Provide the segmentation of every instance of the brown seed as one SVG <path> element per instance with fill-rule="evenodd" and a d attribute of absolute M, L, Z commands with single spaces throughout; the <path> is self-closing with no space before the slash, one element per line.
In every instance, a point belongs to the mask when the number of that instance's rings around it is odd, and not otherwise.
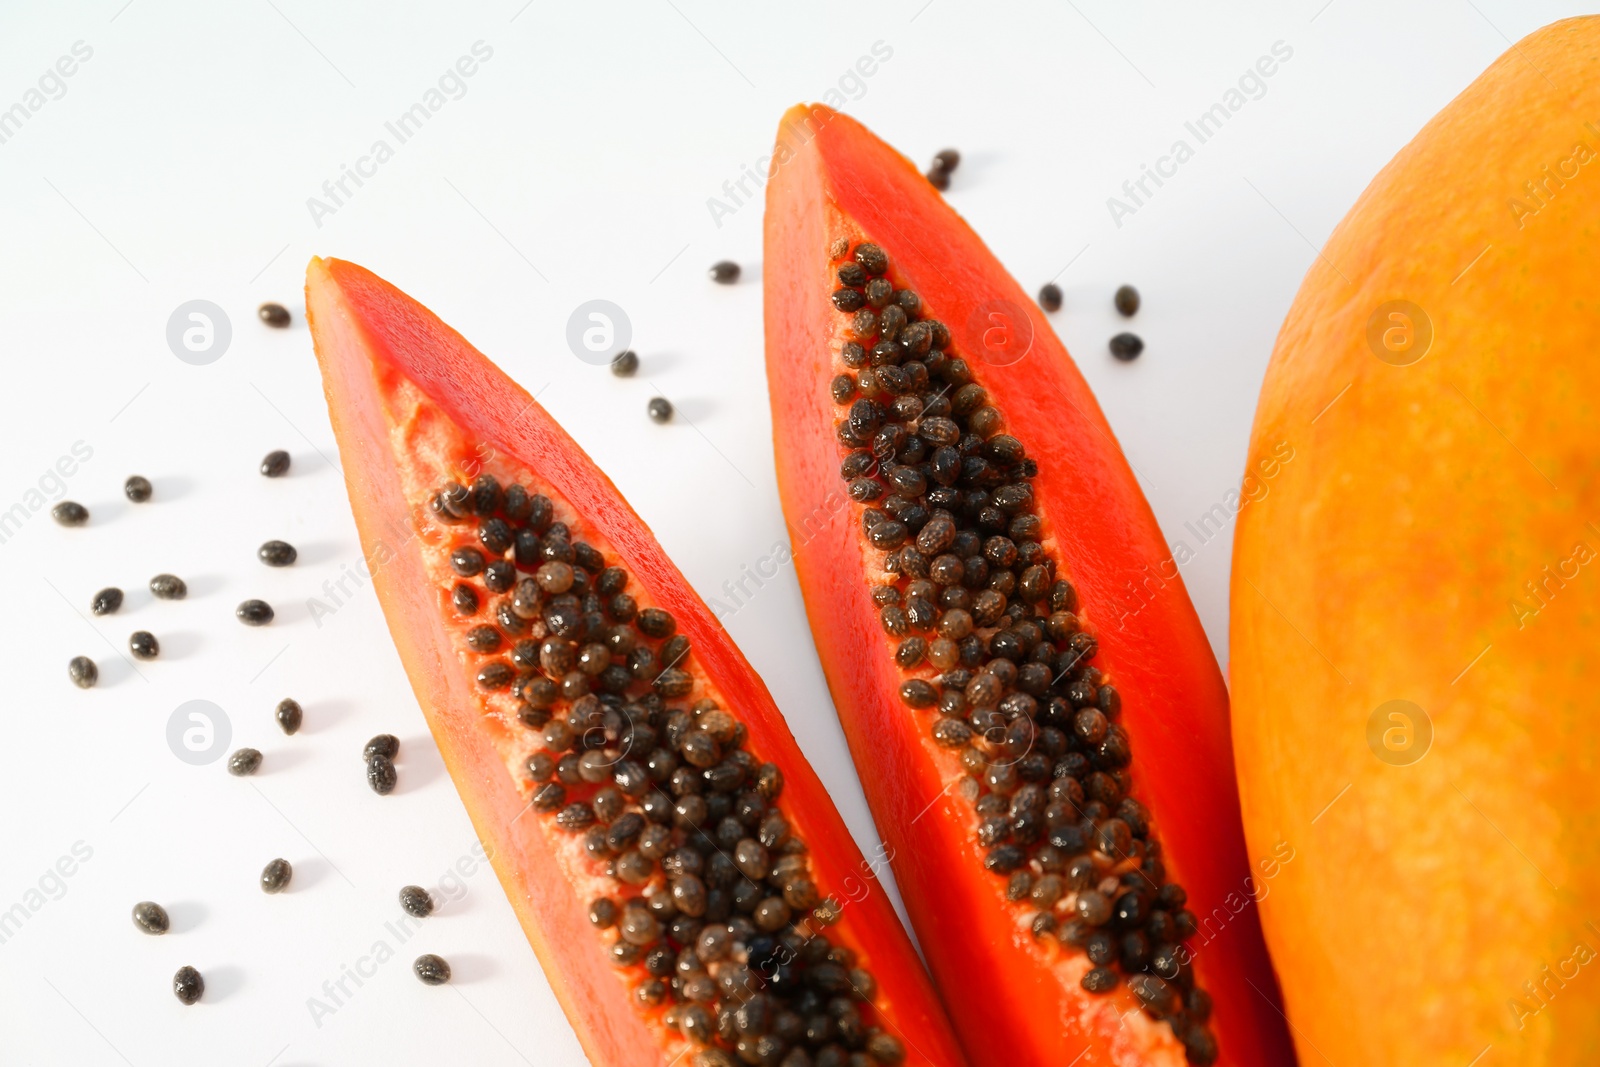
<path fill-rule="evenodd" d="M 536 571 L 534 577 L 540 588 L 545 593 L 555 595 L 566 593 L 572 588 L 574 581 L 574 571 L 572 565 L 559 561 L 553 561 L 542 564 Z"/>
<path fill-rule="evenodd" d="M 1116 335 L 1109 341 L 1109 347 L 1112 355 L 1120 361 L 1127 362 L 1136 359 L 1142 352 L 1145 344 L 1139 336 L 1130 332 L 1124 332 Z"/>
<path fill-rule="evenodd" d="M 258 317 L 264 324 L 274 328 L 285 328 L 290 325 L 291 319 L 290 312 L 280 304 L 273 302 L 267 302 L 260 305 L 258 309 Z"/>
<path fill-rule="evenodd" d="M 933 685 L 923 679 L 909 679 L 901 684 L 899 692 L 902 700 L 907 706 L 914 708 L 925 708 L 933 706 L 938 701 L 938 692 Z"/>
<path fill-rule="evenodd" d="M 1114 304 L 1118 312 L 1126 317 L 1131 317 L 1139 310 L 1141 303 L 1140 294 L 1133 286 L 1124 284 L 1118 288 L 1114 296 Z"/>
<path fill-rule="evenodd" d="M 1104 925 L 1111 917 L 1111 903 L 1104 894 L 1096 890 L 1086 890 L 1078 894 L 1076 908 L 1079 918 L 1092 926 Z"/>
<path fill-rule="evenodd" d="M 609 366 L 613 375 L 619 377 L 632 377 L 636 372 L 639 365 L 639 358 L 636 352 L 630 349 L 622 352 L 612 359 Z"/>
<path fill-rule="evenodd" d="M 758 904 L 752 917 L 757 928 L 768 933 L 777 933 L 789 924 L 792 914 L 790 906 L 781 896 L 766 897 Z"/>
<path fill-rule="evenodd" d="M 856 246 L 853 256 L 856 263 L 860 265 L 867 274 L 874 276 L 883 274 L 888 268 L 888 258 L 882 248 L 873 243 L 863 243 Z"/>

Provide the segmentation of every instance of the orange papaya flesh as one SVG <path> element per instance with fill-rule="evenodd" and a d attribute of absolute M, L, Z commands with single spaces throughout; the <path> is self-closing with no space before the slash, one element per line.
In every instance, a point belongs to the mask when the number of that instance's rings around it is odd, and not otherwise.
<path fill-rule="evenodd" d="M 1235 745 L 1248 841 L 1256 856 L 1285 839 L 1298 850 L 1260 909 L 1304 1062 L 1558 1066 L 1600 1064 L 1600 899 L 1597 686 L 1600 682 L 1600 447 L 1600 306 L 1593 283 L 1600 229 L 1600 17 L 1550 24 L 1510 48 L 1417 134 L 1374 179 L 1313 261 L 1282 327 L 1263 384 L 1249 451 L 1253 463 L 1287 444 L 1296 457 L 1265 500 L 1241 512 L 1235 540 L 1231 618 Z M 1379 910 L 1402 924 L 1369 921 Z"/>
<path fill-rule="evenodd" d="M 827 678 L 914 929 L 973 1064 L 1231 1064 L 1279 1067 L 1294 1061 L 1257 918 L 1233 778 L 1226 688 L 1153 516 L 1088 387 L 1030 299 L 913 165 L 851 118 L 817 106 L 793 108 L 781 123 L 766 204 L 766 340 L 779 484 L 803 593 Z"/>
<path fill-rule="evenodd" d="M 840 1062 L 959 1065 L 965 1062 L 910 941 L 758 676 L 609 480 L 533 399 L 428 310 L 367 270 L 340 260 L 313 259 L 307 272 L 308 313 L 358 531 L 392 635 L 439 749 L 505 890 L 588 1057 L 605 1067 L 730 1067 L 737 1062 Z"/>

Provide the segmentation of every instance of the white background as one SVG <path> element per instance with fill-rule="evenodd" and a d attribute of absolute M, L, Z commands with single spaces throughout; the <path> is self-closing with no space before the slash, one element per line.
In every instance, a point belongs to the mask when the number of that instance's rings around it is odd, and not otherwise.
<path fill-rule="evenodd" d="M 78 40 L 94 53 L 0 150 L 0 325 L 8 383 L 0 466 L 0 512 L 19 502 L 77 441 L 93 450 L 65 489 L 94 513 L 88 529 L 61 530 L 41 510 L 0 546 L 5 728 L 0 753 L 0 910 L 43 901 L 0 946 L 0 1064 L 581 1064 L 585 1060 L 487 869 L 335 1012 L 316 1021 L 307 1002 L 384 939 L 401 884 L 437 885 L 474 842 L 365 585 L 332 616 L 314 621 L 306 601 L 360 559 L 299 300 L 305 260 L 314 253 L 357 260 L 419 297 L 533 391 L 614 478 L 702 594 L 711 597 L 781 540 L 761 350 L 761 206 L 752 201 L 716 223 L 706 202 L 765 154 L 783 108 L 828 93 L 881 40 L 893 56 L 847 90 L 847 109 L 921 163 L 949 144 L 965 156 L 948 196 L 1029 290 L 1059 274 L 1068 305 L 1053 320 L 1096 390 L 1169 536 L 1197 550 L 1183 573 L 1220 657 L 1225 655 L 1230 530 L 1202 545 L 1185 527 L 1237 486 L 1255 398 L 1276 330 L 1315 251 L 1376 170 L 1499 52 L 1571 6 L 1518 0 L 994 4 L 957 3 L 766 5 L 658 0 L 633 4 L 197 2 L 102 0 L 0 8 L 0 110 L 15 104 Z M 793 576 L 787 570 L 727 619 L 863 842 L 873 833 L 813 654 Z M 1254 98 L 1136 213 L 1115 226 L 1105 201 L 1158 157 L 1279 40 L 1294 51 Z M 494 55 L 395 157 L 319 226 L 306 201 L 356 159 L 480 39 Z M 225 708 L 235 743 L 267 754 L 254 780 L 179 762 L 166 747 L 165 724 L 175 706 L 198 697 Z M 643 361 L 638 379 L 622 382 L 572 357 L 563 337 L 573 307 L 598 296 L 626 308 Z M 164 340 L 172 309 L 198 297 L 226 308 L 234 338 L 223 359 L 202 368 L 179 362 Z M 1106 355 L 1119 283 L 1141 288 L 1144 358 L 1123 366 Z M 402 737 L 399 791 L 379 800 L 364 785 L 360 745 L 382 730 Z M 135 931 L 128 910 L 146 897 L 167 903 L 175 929 L 159 940 Z M 439 951 L 456 967 L 452 986 L 424 988 L 408 971 L 421 951 Z M 281 854 L 297 867 L 291 892 L 270 898 L 254 887 L 261 865 Z M 254 561 L 255 546 L 275 536 L 300 546 L 300 564 L 275 572 Z M 169 976 L 187 962 L 209 980 L 201 1006 L 179 1006 Z M 274 602 L 279 620 L 259 631 L 237 625 L 231 608 L 250 595 Z M 120 654 L 134 628 L 156 632 L 164 654 L 136 671 Z M 307 726 L 293 739 L 277 732 L 270 710 L 286 694 L 305 704 Z M 144 583 L 161 570 L 189 579 L 188 601 L 153 602 Z M 122 613 L 90 621 L 89 596 L 108 583 L 130 591 Z M 73 690 L 64 666 L 80 652 L 102 664 L 98 689 Z M 265 481 L 254 466 L 277 446 L 294 453 L 291 477 Z M 268 298 L 294 309 L 293 328 L 269 332 L 253 315 Z M 746 266 L 741 285 L 711 286 L 704 269 L 725 256 Z M 136 471 L 155 481 L 155 501 L 130 506 L 119 488 Z M 683 417 L 663 428 L 643 414 L 656 392 L 672 398 Z M 45 874 L 75 847 L 92 854 L 58 882 Z"/>

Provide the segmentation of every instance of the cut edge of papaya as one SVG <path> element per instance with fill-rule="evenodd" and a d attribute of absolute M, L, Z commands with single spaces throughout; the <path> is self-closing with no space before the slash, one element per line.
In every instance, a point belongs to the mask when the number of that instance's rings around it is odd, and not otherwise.
<path fill-rule="evenodd" d="M 1087 962 L 1042 954 L 1004 898 L 1004 881 L 984 871 L 967 806 L 953 798 L 952 756 L 932 745 L 917 716 L 896 697 L 901 675 L 871 599 L 867 548 L 839 474 L 838 413 L 827 392 L 842 331 L 828 295 L 836 288 L 834 242 L 872 241 L 888 252 L 897 288 L 912 289 L 952 333 L 951 349 L 968 357 L 980 381 L 1040 466 L 1034 492 L 1052 549 L 1077 589 L 1105 665 L 1126 697 L 1122 714 L 1134 744 L 1133 790 L 1153 814 L 1171 876 L 1185 886 L 1208 939 L 1195 946 L 1194 973 L 1216 1000 L 1211 1025 L 1224 1064 L 1276 1067 L 1295 1062 L 1252 896 L 1260 886 L 1247 857 L 1233 772 L 1226 688 L 1158 525 L 1093 395 L 1046 320 L 975 234 L 913 164 L 852 119 L 822 105 L 800 105 L 781 121 L 767 195 L 765 262 L 766 351 L 779 485 L 799 578 L 824 670 L 913 927 L 973 1064 L 1072 1062 L 1126 1065 L 1183 1062 L 1183 1048 L 1164 1027 L 1157 1033 L 1124 987 L 1108 997 L 1086 994 L 1077 984 Z"/>
<path fill-rule="evenodd" d="M 829 939 L 851 947 L 877 979 L 874 1018 L 904 1041 L 907 1063 L 957 1065 L 965 1062 L 939 1002 L 890 903 L 759 677 L 612 483 L 536 401 L 429 310 L 364 268 L 336 259 L 312 258 L 307 270 L 307 310 L 356 523 L 375 589 L 409 679 L 469 816 L 558 1000 L 591 1061 L 614 1067 L 660 1067 L 683 1056 L 690 1045 L 636 1007 L 586 914 L 587 903 L 557 867 L 555 830 L 528 814 L 527 794 L 510 774 L 471 678 L 452 646 L 438 588 L 427 572 L 416 530 L 420 502 L 407 497 L 383 394 L 402 378 L 459 428 L 465 441 L 482 442 L 517 469 L 527 471 L 581 519 L 585 535 L 627 569 L 652 604 L 670 612 L 694 649 L 696 669 L 749 730 L 749 749 L 782 768 L 786 815 L 807 844 L 818 885 L 837 897 L 849 892 L 838 922 L 826 928 Z"/>

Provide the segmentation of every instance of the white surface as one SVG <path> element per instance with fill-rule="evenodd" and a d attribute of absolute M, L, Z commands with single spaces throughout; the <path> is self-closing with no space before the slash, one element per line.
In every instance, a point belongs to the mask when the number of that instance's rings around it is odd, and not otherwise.
<path fill-rule="evenodd" d="M 22 99 L 39 74 L 83 40 L 94 53 L 0 150 L 0 327 L 10 379 L 0 472 L 0 511 L 13 506 L 79 440 L 93 449 L 66 489 L 94 512 L 87 530 L 61 530 L 41 510 L 0 547 L 6 739 L 0 754 L 0 910 L 24 903 L 59 857 L 93 851 L 0 946 L 0 1064 L 581 1064 L 584 1060 L 490 872 L 483 870 L 334 1013 L 316 1020 L 307 1001 L 386 939 L 402 883 L 437 884 L 474 843 L 367 589 L 317 626 L 306 603 L 359 559 L 298 296 L 311 253 L 355 259 L 415 294 L 528 385 L 616 480 L 703 595 L 714 596 L 781 538 L 761 359 L 760 204 L 749 203 L 715 225 L 706 202 L 765 154 L 782 108 L 827 93 L 879 40 L 892 50 L 847 108 L 918 161 L 951 144 L 965 155 L 949 197 L 1029 289 L 1060 273 L 1068 305 L 1054 320 L 1103 402 L 1169 536 L 1197 550 L 1183 573 L 1219 653 L 1224 651 L 1229 531 L 1201 546 L 1185 528 L 1237 485 L 1259 380 L 1276 331 L 1307 263 L 1370 177 L 1420 125 L 1515 39 L 1573 6 L 1523 1 L 1015 5 L 831 4 L 805 16 L 687 0 L 619 5 L 490 3 L 329 5 L 287 0 L 218 4 L 107 0 L 0 12 L 0 110 Z M 797 589 L 787 570 L 727 620 L 864 843 L 872 830 L 809 643 Z M 480 39 L 494 55 L 343 207 L 316 226 L 306 205 Z M 1105 201 L 1156 159 L 1279 40 L 1294 54 L 1146 205 L 1115 227 Z M 167 716 L 189 698 L 215 700 L 267 761 L 252 781 L 177 761 L 164 742 Z M 644 363 L 638 380 L 620 382 L 572 357 L 562 339 L 569 311 L 596 296 L 626 307 Z M 163 337 L 171 310 L 194 297 L 216 301 L 232 317 L 233 347 L 213 366 L 181 364 Z M 1127 280 L 1143 291 L 1144 358 L 1126 367 L 1107 356 L 1113 288 Z M 400 791 L 380 801 L 363 784 L 360 744 L 382 730 L 403 738 Z M 160 940 L 136 933 L 127 914 L 144 897 L 167 903 L 176 929 Z M 445 954 L 458 976 L 449 988 L 424 988 L 407 971 L 421 951 Z M 116 654 L 136 627 L 155 631 L 165 651 L 136 674 Z M 190 962 L 210 984 L 203 1005 L 185 1010 L 169 993 L 170 974 Z M 280 854 L 297 866 L 292 891 L 268 898 L 254 887 L 261 865 Z M 165 569 L 190 579 L 187 602 L 152 602 L 143 583 Z M 232 606 L 258 594 L 280 610 L 271 628 L 239 627 Z M 300 546 L 299 565 L 272 572 L 252 555 L 271 536 Z M 89 595 L 109 583 L 130 591 L 122 613 L 88 622 Z M 285 739 L 269 714 L 290 693 L 305 703 L 306 728 Z M 81 652 L 101 662 L 100 688 L 73 691 L 64 664 Z M 121 500 L 121 480 L 137 471 L 154 479 L 156 501 L 138 508 Z M 253 468 L 275 446 L 294 452 L 293 476 L 267 482 Z M 265 298 L 294 308 L 294 328 L 269 332 L 252 315 Z M 644 403 L 659 388 L 686 416 L 667 428 L 646 421 Z M 704 268 L 726 256 L 747 267 L 738 287 L 711 286 Z"/>

